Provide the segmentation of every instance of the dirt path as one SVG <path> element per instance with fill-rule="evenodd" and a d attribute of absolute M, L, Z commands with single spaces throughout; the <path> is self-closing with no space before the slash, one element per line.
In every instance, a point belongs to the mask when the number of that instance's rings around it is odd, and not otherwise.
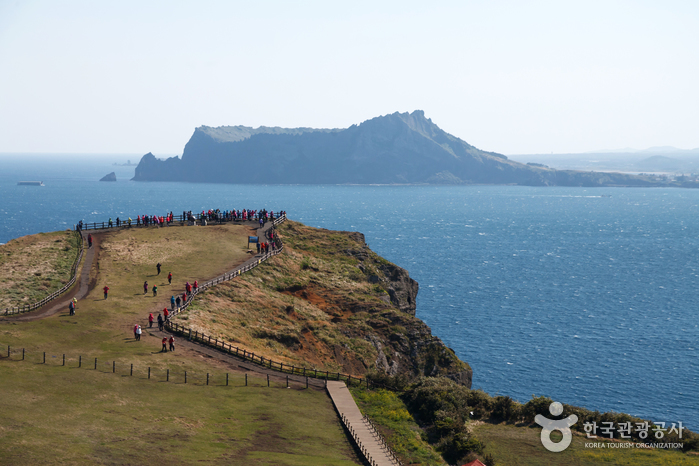
<path fill-rule="evenodd" d="M 0 317 L 0 322 L 6 321 L 21 322 L 36 321 L 54 315 L 62 310 L 67 312 L 69 303 L 74 297 L 78 299 L 78 306 L 75 311 L 79 312 L 79 301 L 87 296 L 89 292 L 94 288 L 95 281 L 90 282 L 90 274 L 93 264 L 98 261 L 99 251 L 99 245 L 104 236 L 109 233 L 103 232 L 92 234 L 93 240 L 93 244 L 92 248 L 87 248 L 83 257 L 80 276 L 75 285 L 59 297 L 40 308 L 30 312 L 12 316 L 6 316 Z M 87 244 L 87 234 L 83 231 L 84 244 Z"/>

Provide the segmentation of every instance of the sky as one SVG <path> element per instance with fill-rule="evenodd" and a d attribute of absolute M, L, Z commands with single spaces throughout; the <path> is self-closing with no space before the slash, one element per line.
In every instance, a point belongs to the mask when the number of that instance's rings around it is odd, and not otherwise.
<path fill-rule="evenodd" d="M 196 127 L 225 125 L 344 128 L 377 116 L 420 109 L 441 128 L 479 148 L 504 154 L 569 153 L 630 147 L 673 146 L 684 149 L 699 148 L 699 2 L 663 0 L 505 1 L 301 1 L 136 1 L 0 0 L 0 153 L 153 153 L 157 156 L 180 154 Z"/>

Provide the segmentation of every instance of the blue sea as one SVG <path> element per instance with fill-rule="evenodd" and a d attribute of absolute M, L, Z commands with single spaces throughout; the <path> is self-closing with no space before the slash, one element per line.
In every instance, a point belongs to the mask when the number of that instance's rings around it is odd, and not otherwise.
<path fill-rule="evenodd" d="M 655 421 L 678 422 L 699 431 L 699 362 L 699 274 L 699 190 L 623 188 L 545 188 L 502 186 L 426 186 L 240 185 L 130 182 L 135 167 L 114 167 L 112 162 L 138 161 L 138 156 L 24 156 L 0 155 L 0 243 L 23 235 L 72 227 L 78 220 L 103 221 L 110 218 L 214 208 L 263 208 L 288 211 L 290 217 L 312 226 L 363 232 L 372 250 L 408 270 L 420 285 L 416 314 L 474 370 L 473 387 L 526 402 L 533 395 L 546 395 L 563 402 L 595 410 L 624 412 Z M 43 180 L 46 187 L 16 186 L 18 180 Z M 119 179 L 113 184 L 96 181 L 112 170 Z"/>

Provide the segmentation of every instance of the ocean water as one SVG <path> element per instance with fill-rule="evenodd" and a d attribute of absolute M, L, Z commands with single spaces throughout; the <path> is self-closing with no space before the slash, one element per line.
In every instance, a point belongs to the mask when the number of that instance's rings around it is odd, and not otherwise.
<path fill-rule="evenodd" d="M 445 343 L 474 368 L 474 387 L 526 402 L 533 394 L 592 409 L 625 412 L 655 421 L 680 422 L 695 430 L 699 429 L 699 413 L 696 402 L 699 392 L 699 298 L 699 190 L 619 188 L 544 188 L 501 186 L 468 186 L 464 187 L 239 185 L 129 182 L 134 167 L 112 167 L 112 161 L 124 162 L 127 157 L 26 157 L 0 156 L 0 243 L 22 235 L 71 227 L 80 219 L 90 222 L 120 217 L 215 208 L 265 208 L 288 211 L 290 218 L 318 227 L 362 231 L 372 249 L 407 270 L 420 284 L 417 313 Z M 46 187 L 16 186 L 17 180 L 44 180 Z M 100 184 L 98 178 L 113 170 L 120 181 Z"/>

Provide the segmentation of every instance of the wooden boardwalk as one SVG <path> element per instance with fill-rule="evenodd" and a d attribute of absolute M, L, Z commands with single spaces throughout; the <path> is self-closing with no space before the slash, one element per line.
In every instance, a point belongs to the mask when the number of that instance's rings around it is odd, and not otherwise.
<path fill-rule="evenodd" d="M 393 458 L 388 449 L 384 444 L 380 436 L 370 424 L 365 420 L 345 383 L 341 381 L 327 381 L 327 390 L 345 426 L 349 431 L 355 442 L 362 452 L 371 466 L 396 466 L 401 464 Z"/>

